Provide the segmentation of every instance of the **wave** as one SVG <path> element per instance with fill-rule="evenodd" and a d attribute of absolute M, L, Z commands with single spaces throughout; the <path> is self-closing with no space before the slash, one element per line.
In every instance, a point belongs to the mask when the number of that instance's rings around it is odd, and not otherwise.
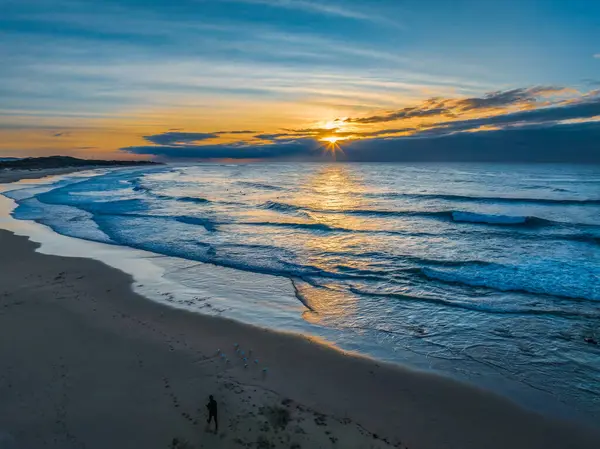
<path fill-rule="evenodd" d="M 459 211 L 400 211 L 371 209 L 337 211 L 309 209 L 287 203 L 270 201 L 258 206 L 265 208 L 298 215 L 311 215 L 307 211 L 338 214 L 373 216 L 418 217 L 469 224 L 511 228 L 520 227 L 536 227 L 561 226 L 565 228 L 572 224 L 552 221 L 530 216 L 511 216 L 487 214 Z M 59 188 L 54 190 L 37 192 L 36 198 L 47 204 L 67 204 L 94 214 L 111 215 L 145 216 L 143 212 L 153 205 L 140 197 L 114 201 L 83 202 Z M 164 216 L 188 224 L 199 225 L 212 232 L 218 231 L 217 224 L 234 224 L 256 226 L 273 226 L 311 231 L 371 234 L 381 234 L 428 237 L 435 234 L 426 233 L 398 231 L 391 229 L 355 229 L 320 223 L 316 217 L 314 223 L 308 222 L 293 223 L 275 220 L 264 222 L 218 222 L 201 218 L 184 216 L 180 218 L 173 216 Z M 557 240 L 566 240 L 577 241 L 596 245 L 600 244 L 600 237 L 594 233 L 576 233 L 564 235 L 554 235 L 546 233 L 528 233 L 522 234 L 526 239 Z M 163 195 L 159 198 L 201 204 L 208 204 L 212 201 L 199 197 L 175 197 Z M 496 235 L 503 236 L 499 232 L 490 230 L 485 232 L 492 236 Z M 510 238 L 519 238 L 521 234 L 511 231 Z M 158 215 L 148 214 L 155 219 Z M 581 225 L 583 226 L 594 227 L 593 225 Z"/>
<path fill-rule="evenodd" d="M 571 223 L 561 222 L 549 220 L 533 216 L 514 216 L 476 213 L 474 212 L 449 210 L 447 211 L 400 211 L 378 210 L 352 210 L 346 212 L 355 215 L 367 215 L 382 216 L 415 217 L 429 218 L 460 223 L 483 224 L 501 226 L 531 226 L 535 227 L 548 226 L 560 226 L 571 225 Z"/>
<path fill-rule="evenodd" d="M 165 195 L 160 195 L 160 198 L 169 200 L 173 200 L 181 202 L 193 203 L 204 204 L 211 203 L 211 201 L 207 199 L 199 197 L 193 197 L 187 196 L 181 197 L 177 197 Z"/>
<path fill-rule="evenodd" d="M 270 210 L 273 210 L 283 212 L 296 212 L 304 210 L 302 209 L 312 210 L 308 208 L 302 208 L 302 207 L 290 204 L 272 201 L 268 201 L 259 206 L 259 207 Z"/>
<path fill-rule="evenodd" d="M 245 222 L 244 225 L 259 226 L 269 226 L 290 228 L 299 229 L 305 229 L 318 231 L 343 232 L 361 232 L 338 227 L 334 227 L 321 223 L 301 223 L 279 222 Z"/>
<path fill-rule="evenodd" d="M 482 287 L 500 291 L 509 291 L 539 294 L 572 299 L 600 301 L 600 284 L 598 276 L 592 267 L 558 264 L 550 262 L 545 264 L 540 262 L 527 265 L 512 266 L 493 263 L 482 266 L 468 266 L 435 268 L 427 267 L 418 270 L 427 278 L 454 284 L 460 284 L 475 287 Z"/>
<path fill-rule="evenodd" d="M 564 199 L 556 198 L 539 198 L 519 197 L 485 196 L 475 196 L 452 194 L 426 194 L 398 193 L 388 193 L 384 194 L 375 194 L 370 196 L 380 196 L 390 198 L 436 199 L 449 201 L 472 202 L 499 203 L 525 203 L 551 205 L 600 205 L 600 198 L 590 199 L 582 199 L 568 198 Z"/>
<path fill-rule="evenodd" d="M 132 186 L 132 190 L 136 192 L 146 192 L 150 193 L 151 189 L 147 187 L 142 184 L 141 178 L 136 178 L 129 180 L 129 182 Z"/>
<path fill-rule="evenodd" d="M 534 216 L 517 216 L 494 214 L 487 214 L 458 210 L 424 211 L 398 210 L 372 209 L 358 209 L 336 210 L 320 209 L 308 207 L 304 207 L 286 203 L 267 201 L 258 207 L 281 212 L 297 214 L 300 212 L 305 213 L 310 212 L 317 213 L 343 215 L 371 216 L 390 217 L 409 217 L 426 218 L 463 223 L 495 225 L 496 226 L 516 226 L 535 227 L 558 226 L 576 226 L 597 227 L 596 225 L 580 223 L 574 223 L 564 222 L 546 219 Z"/>
<path fill-rule="evenodd" d="M 374 292 L 363 289 L 353 287 L 349 287 L 348 290 L 355 294 L 359 295 L 382 298 L 429 303 L 478 312 L 506 315 L 547 315 L 568 318 L 600 318 L 600 313 L 591 313 L 553 308 L 554 309 L 535 309 L 526 307 L 512 306 L 507 306 L 503 307 L 496 305 L 489 305 L 491 303 L 458 301 L 430 296 L 418 296 L 392 292 L 384 293 Z"/>
<path fill-rule="evenodd" d="M 265 209 L 287 213 L 305 212 L 324 213 L 335 214 L 358 215 L 389 216 L 437 216 L 444 213 L 442 212 L 429 212 L 407 211 L 399 211 L 375 209 L 357 209 L 335 210 L 313 208 L 300 206 L 291 204 L 272 201 L 268 201 L 258 206 Z"/>
<path fill-rule="evenodd" d="M 132 218 L 147 218 L 171 220 L 192 225 L 199 225 L 211 232 L 219 231 L 219 225 L 280 227 L 299 230 L 323 232 L 357 234 L 374 234 L 395 236 L 429 238 L 438 236 L 438 234 L 427 232 L 419 232 L 397 231 L 390 229 L 355 229 L 342 227 L 316 222 L 284 222 L 275 221 L 253 222 L 223 220 L 216 220 L 192 216 L 187 216 L 148 214 L 140 213 L 144 208 L 144 200 L 126 200 L 116 203 L 102 203 L 85 206 L 78 205 L 77 207 L 96 215 L 120 216 Z M 488 230 L 483 233 L 484 236 L 516 239 L 539 240 L 549 241 L 560 240 L 579 242 L 596 245 L 600 245 L 600 236 L 586 233 L 560 234 L 517 233 L 513 231 L 496 231 Z M 453 264 L 462 265 L 465 261 L 439 261 L 443 265 Z M 416 263 L 428 264 L 432 263 L 438 264 L 434 261 L 414 258 Z M 526 224 L 545 223 L 535 221 L 540 219 L 533 218 Z M 402 259 L 406 261 L 414 259 L 403 254 Z M 492 216 L 492 221 L 496 221 L 496 217 Z M 379 257 L 380 253 L 374 256 Z"/>
<path fill-rule="evenodd" d="M 501 225 L 514 225 L 535 224 L 541 224 L 548 221 L 536 217 L 522 216 L 514 216 L 502 215 L 486 214 L 457 211 L 453 211 L 451 214 L 453 221 L 459 222 L 479 223 Z"/>
<path fill-rule="evenodd" d="M 314 222 L 316 223 L 305 222 L 301 223 L 295 222 L 285 222 L 269 221 L 267 222 L 249 222 L 227 223 L 229 224 L 233 224 L 249 226 L 267 226 L 289 228 L 301 230 L 308 230 L 332 232 L 362 234 L 379 234 L 400 236 L 407 237 L 425 237 L 429 238 L 434 237 L 438 237 L 438 234 L 427 232 L 418 232 L 398 231 L 387 229 L 355 229 L 329 225 L 324 223 Z"/>
<path fill-rule="evenodd" d="M 159 217 L 162 218 L 174 218 L 175 220 L 185 224 L 198 225 L 203 227 L 210 232 L 214 232 L 218 230 L 216 223 L 210 220 L 204 218 L 185 216 L 178 216 L 176 217 Z"/>
<path fill-rule="evenodd" d="M 237 184 L 242 186 L 256 188 L 266 190 L 277 191 L 288 190 L 284 188 L 279 186 L 278 186 L 256 182 L 242 181 L 237 182 Z"/>
<path fill-rule="evenodd" d="M 323 268 L 313 265 L 292 262 L 296 256 L 294 252 L 274 246 L 251 244 L 232 244 L 228 243 L 216 244 L 197 240 L 197 236 L 190 242 L 196 247 L 202 248 L 202 252 L 198 253 L 191 250 L 189 245 L 179 245 L 171 241 L 164 241 L 136 233 L 124 234 L 116 234 L 113 229 L 120 228 L 120 224 L 107 225 L 106 221 L 112 218 L 141 218 L 127 214 L 116 216 L 96 216 L 98 226 L 118 244 L 162 254 L 245 271 L 289 278 L 296 278 L 317 287 L 321 286 L 316 279 L 361 280 L 384 281 L 388 279 L 387 273 L 383 271 L 340 272 Z M 217 224 L 209 220 L 197 217 L 181 216 L 177 217 L 157 216 L 146 216 L 146 218 L 175 220 L 183 223 L 201 226 L 210 231 L 217 231 Z M 62 228 L 59 232 L 68 235 L 68 231 Z M 268 254 L 260 254 L 266 250 Z"/>
<path fill-rule="evenodd" d="M 50 191 L 50 195 L 43 194 L 35 197 L 40 203 L 57 206 L 67 206 L 82 210 L 94 214 L 110 215 L 131 214 L 135 214 L 141 211 L 143 212 L 147 210 L 147 205 L 145 201 L 141 199 L 133 198 L 120 200 L 91 202 L 67 201 L 60 197 L 54 197 Z"/>
<path fill-rule="evenodd" d="M 471 223 L 476 224 L 503 225 L 515 225 L 538 226 L 568 225 L 571 223 L 558 222 L 544 219 L 533 216 L 514 216 L 487 214 L 478 213 L 463 211 L 400 211 L 378 210 L 352 210 L 346 212 L 353 215 L 393 216 L 402 217 L 416 217 L 429 218 L 447 221 Z"/>
<path fill-rule="evenodd" d="M 600 289 L 596 278 L 590 273 L 588 277 L 567 272 L 563 273 L 560 267 L 540 272 L 534 269 L 529 270 L 519 267 L 509 267 L 481 261 L 440 261 L 403 256 L 399 259 L 417 264 L 408 271 L 424 275 L 428 278 L 447 282 L 479 287 L 485 287 L 503 291 L 517 291 L 565 297 L 600 300 Z M 108 230 L 104 230 L 112 241 L 130 246 L 157 252 L 243 270 L 280 276 L 300 278 L 314 286 L 313 277 L 326 279 L 391 281 L 389 272 L 385 271 L 346 270 L 341 267 L 334 271 L 326 270 L 315 266 L 291 264 L 280 260 L 273 266 L 265 266 L 261 263 L 252 262 L 248 263 L 240 260 L 215 258 L 219 247 L 208 244 L 203 245 L 212 250 L 206 256 L 182 253 L 170 245 L 161 245 L 149 247 L 145 244 L 128 238 L 124 240 Z M 133 213 L 118 214 L 113 209 L 112 213 L 100 213 L 103 217 L 120 216 L 131 218 L 152 218 L 167 219 L 204 227 L 210 233 L 218 230 L 217 223 L 205 218 L 186 216 L 151 216 Z M 55 223 L 46 223 L 58 232 L 66 235 L 73 234 L 61 226 L 57 228 Z M 304 224 L 307 228 L 332 229 L 327 225 L 317 224 Z M 102 240 L 86 235 L 73 235 L 82 238 L 88 238 L 98 241 Z M 291 223 L 282 225 L 297 226 L 303 224 Z M 258 248 L 252 247 L 253 251 Z"/>
<path fill-rule="evenodd" d="M 150 189 L 146 187 L 144 187 L 140 185 L 134 185 L 132 188 L 133 191 L 140 192 L 150 192 Z"/>
<path fill-rule="evenodd" d="M 212 202 L 210 200 L 200 197 L 185 196 L 181 197 L 156 193 L 150 188 L 143 185 L 140 178 L 136 178 L 128 181 L 133 185 L 132 190 L 136 192 L 142 192 L 159 199 L 168 200 L 173 200 L 182 202 L 195 203 L 203 204 Z"/>

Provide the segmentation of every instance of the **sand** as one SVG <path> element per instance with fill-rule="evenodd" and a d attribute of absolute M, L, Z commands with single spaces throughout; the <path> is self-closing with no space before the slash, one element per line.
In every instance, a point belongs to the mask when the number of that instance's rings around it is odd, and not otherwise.
<path fill-rule="evenodd" d="M 600 448 L 600 432 L 568 422 L 557 421 L 523 409 L 507 399 L 444 377 L 386 364 L 348 354 L 306 337 L 268 331 L 225 319 L 194 314 L 155 303 L 132 292 L 130 276 L 94 260 L 43 255 L 34 251 L 38 245 L 4 230 L 0 235 L 0 447 L 48 448 L 357 448 L 472 449 Z M 206 430 L 206 403 L 211 393 L 219 403 L 220 432 Z M 233 349 L 238 342 L 246 353 L 253 349 L 248 368 Z M 228 355 L 229 364 L 217 352 L 217 348 Z"/>

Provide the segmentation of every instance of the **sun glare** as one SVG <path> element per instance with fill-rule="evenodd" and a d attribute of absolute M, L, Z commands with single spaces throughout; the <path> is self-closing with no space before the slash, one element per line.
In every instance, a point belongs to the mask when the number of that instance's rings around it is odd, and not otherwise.
<path fill-rule="evenodd" d="M 322 127 L 329 130 L 339 128 L 342 123 L 336 120 L 331 120 L 333 121 L 328 121 L 324 123 Z"/>
<path fill-rule="evenodd" d="M 338 142 L 344 139 L 336 137 L 325 137 L 320 140 L 325 143 L 323 147 L 324 147 L 325 152 L 329 153 L 335 160 L 337 152 L 344 153 Z"/>

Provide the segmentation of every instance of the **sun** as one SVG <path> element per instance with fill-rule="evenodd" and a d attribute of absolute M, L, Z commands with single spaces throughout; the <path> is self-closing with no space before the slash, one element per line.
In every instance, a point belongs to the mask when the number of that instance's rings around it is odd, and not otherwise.
<path fill-rule="evenodd" d="M 335 143 L 342 139 L 338 137 L 325 137 L 321 139 L 323 141 L 328 142 L 331 144 L 337 144 Z"/>
<path fill-rule="evenodd" d="M 325 152 L 330 154 L 335 160 L 336 154 L 339 153 L 343 154 L 344 152 L 340 146 L 338 142 L 345 139 L 337 137 L 325 137 L 320 139 L 324 144 L 323 149 L 324 147 Z"/>

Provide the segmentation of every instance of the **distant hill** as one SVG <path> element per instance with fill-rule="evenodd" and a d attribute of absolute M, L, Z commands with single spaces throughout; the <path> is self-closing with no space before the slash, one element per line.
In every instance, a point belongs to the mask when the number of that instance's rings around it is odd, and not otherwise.
<path fill-rule="evenodd" d="M 130 161 L 108 160 L 100 160 L 82 159 L 66 156 L 51 156 L 49 157 L 27 158 L 18 159 L 14 158 L 0 158 L 0 169 L 43 169 L 73 167 L 96 166 L 126 166 L 149 165 L 156 165 L 159 163 L 148 161 Z"/>

